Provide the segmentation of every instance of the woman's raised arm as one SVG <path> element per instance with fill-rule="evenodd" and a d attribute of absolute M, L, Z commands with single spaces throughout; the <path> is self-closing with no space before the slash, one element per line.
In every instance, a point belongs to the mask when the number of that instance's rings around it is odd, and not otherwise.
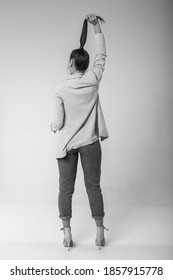
<path fill-rule="evenodd" d="M 86 16 L 86 18 L 89 23 L 93 24 L 95 34 L 95 38 L 96 54 L 92 70 L 93 70 L 94 73 L 98 82 L 100 82 L 101 79 L 105 68 L 106 54 L 106 48 L 104 36 L 101 29 L 100 22 L 98 21 L 104 22 L 104 20 L 100 17 L 99 17 L 94 14 L 90 14 Z"/>

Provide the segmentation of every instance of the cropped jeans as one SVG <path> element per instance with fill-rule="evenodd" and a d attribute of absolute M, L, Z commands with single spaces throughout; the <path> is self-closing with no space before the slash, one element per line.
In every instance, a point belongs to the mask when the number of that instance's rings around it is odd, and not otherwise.
<path fill-rule="evenodd" d="M 91 144 L 74 149 L 68 152 L 64 158 L 57 159 L 59 171 L 59 190 L 58 201 L 59 213 L 60 213 L 59 217 L 63 220 L 69 220 L 72 216 L 72 196 L 74 192 L 75 181 L 77 172 L 78 157 L 80 156 L 82 168 L 83 169 L 85 185 L 89 200 L 90 210 L 91 208 L 91 214 L 94 219 L 102 219 L 104 216 L 104 209 L 102 192 L 100 187 L 101 165 L 101 148 L 99 140 Z"/>

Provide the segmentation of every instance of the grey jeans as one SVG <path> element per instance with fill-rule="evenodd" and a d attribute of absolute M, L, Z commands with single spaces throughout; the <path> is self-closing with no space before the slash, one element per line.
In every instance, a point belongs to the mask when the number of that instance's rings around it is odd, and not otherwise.
<path fill-rule="evenodd" d="M 99 140 L 91 144 L 69 151 L 67 155 L 63 158 L 57 159 L 59 171 L 59 189 L 58 204 L 60 216 L 59 217 L 63 220 L 69 220 L 72 216 L 72 195 L 73 195 L 76 176 L 77 170 L 78 157 L 80 155 L 86 189 L 88 195 L 91 212 L 93 219 L 102 219 L 104 216 L 104 211 L 103 198 L 100 186 L 101 164 L 101 148 Z"/>

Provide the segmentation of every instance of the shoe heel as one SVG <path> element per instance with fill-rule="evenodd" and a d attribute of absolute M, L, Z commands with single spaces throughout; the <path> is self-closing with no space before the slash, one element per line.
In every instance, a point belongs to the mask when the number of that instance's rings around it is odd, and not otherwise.
<path fill-rule="evenodd" d="M 67 243 L 68 247 L 68 251 L 70 251 L 70 240 L 68 240 Z"/>

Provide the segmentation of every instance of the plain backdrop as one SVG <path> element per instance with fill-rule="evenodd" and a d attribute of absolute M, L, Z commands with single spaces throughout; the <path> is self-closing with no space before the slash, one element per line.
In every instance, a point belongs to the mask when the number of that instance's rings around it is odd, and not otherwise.
<path fill-rule="evenodd" d="M 19 204 L 53 205 L 57 208 L 58 178 L 58 170 L 55 157 L 56 141 L 56 135 L 50 131 L 51 101 L 51 89 L 66 77 L 66 69 L 70 53 L 75 48 L 79 47 L 80 33 L 85 15 L 92 12 L 103 17 L 107 22 L 102 28 L 106 40 L 107 52 L 106 68 L 103 79 L 100 85 L 100 98 L 110 136 L 102 145 L 103 154 L 101 182 L 106 208 L 120 205 L 141 207 L 149 206 L 160 207 L 173 205 L 173 106 L 173 81 L 172 77 L 173 69 L 173 4 L 171 0 L 79 0 L 0 0 L 0 75 L 1 79 L 0 86 L 0 203 Z M 82 170 L 79 162 L 75 193 L 73 202 L 75 206 L 88 205 L 84 184 Z M 95 54 L 94 43 L 93 27 L 89 25 L 86 49 L 90 54 L 92 68 L 92 62 Z"/>

